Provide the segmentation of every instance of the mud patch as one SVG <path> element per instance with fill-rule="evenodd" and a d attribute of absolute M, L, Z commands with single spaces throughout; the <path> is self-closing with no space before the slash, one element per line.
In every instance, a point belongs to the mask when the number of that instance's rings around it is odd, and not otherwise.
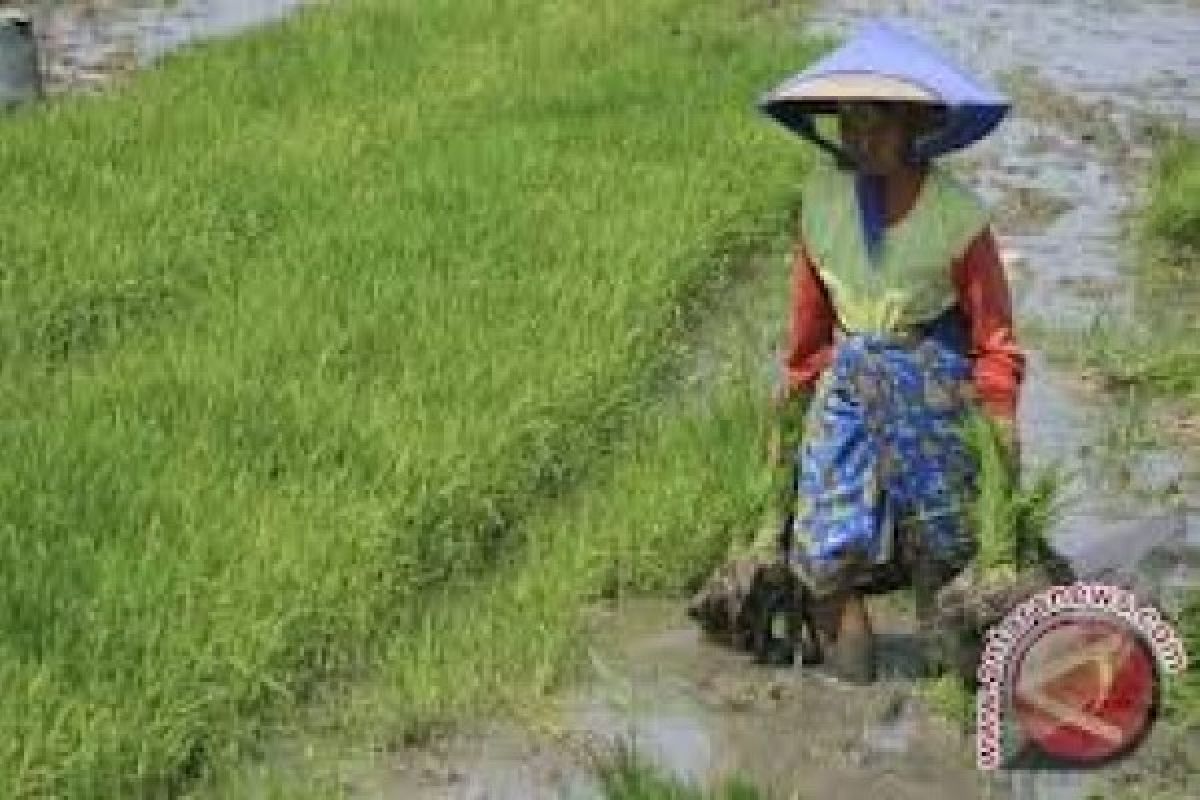
<path fill-rule="evenodd" d="M 866 688 L 843 686 L 804 668 L 777 669 L 753 666 L 746 656 L 706 643 L 683 615 L 683 602 L 638 599 L 624 604 L 598 625 L 591 677 L 562 700 L 558 713 L 540 734 L 486 728 L 459 735 L 435 754 L 440 763 L 429 765 L 430 751 L 400 753 L 386 770 L 356 785 L 356 797 L 468 798 L 595 797 L 597 790 L 582 754 L 619 738 L 633 743 L 643 754 L 685 780 L 713 788 L 735 775 L 750 775 L 758 788 L 780 797 L 863 797 L 882 790 L 897 798 L 947 799 L 979 796 L 984 778 L 975 770 L 969 735 L 930 714 L 917 688 L 918 660 L 909 617 L 884 600 L 872 607 L 880 633 L 880 683 Z"/>
<path fill-rule="evenodd" d="M 1176 759 L 1200 754 L 1195 733 L 1159 726 L 1135 758 L 1101 773 L 1015 771 L 990 775 L 975 770 L 972 726 L 960 728 L 931 712 L 913 677 L 915 653 L 908 616 L 883 599 L 871 608 L 881 632 L 881 681 L 872 687 L 848 687 L 826 679 L 810 668 L 779 669 L 751 666 L 743 656 L 705 643 L 690 626 L 681 623 L 682 603 L 638 599 L 607 615 L 598 631 L 591 677 L 564 698 L 557 714 L 532 730 L 509 724 L 482 725 L 419 749 L 405 749 L 363 767 L 344 784 L 349 797 L 427 800 L 514 800 L 534 797 L 601 798 L 600 787 L 588 767 L 591 757 L 620 740 L 686 783 L 714 788 L 733 776 L 751 776 L 755 786 L 772 798 L 872 797 L 931 800 L 989 797 L 1066 800 L 1083 798 L 1095 791 L 1110 797 L 1117 787 L 1160 787 L 1177 791 L 1193 780 Z"/>
<path fill-rule="evenodd" d="M 1004 229 L 1016 233 L 1026 233 L 1046 228 L 1072 207 L 1068 199 L 1039 187 L 1018 184 L 1012 186 L 1007 190 L 996 215 L 996 223 Z"/>
<path fill-rule="evenodd" d="M 169 52 L 199 40 L 233 35 L 256 26 L 279 20 L 303 7 L 332 0 L 176 0 L 172 3 L 149 0 L 42 0 L 23 5 L 33 19 L 45 91 L 50 95 L 68 92 L 95 92 L 152 63 Z"/>

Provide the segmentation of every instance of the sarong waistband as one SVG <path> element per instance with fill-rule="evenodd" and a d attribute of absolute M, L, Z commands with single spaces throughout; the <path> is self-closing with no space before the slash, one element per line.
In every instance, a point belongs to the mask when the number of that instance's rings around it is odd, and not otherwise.
<path fill-rule="evenodd" d="M 961 311 L 956 307 L 952 307 L 938 316 L 928 320 L 889 331 L 848 331 L 839 324 L 834 326 L 834 340 L 835 344 L 847 338 L 858 337 L 884 343 L 890 343 L 906 348 L 915 347 L 930 339 L 934 340 L 965 357 L 969 348 L 968 324 Z"/>
<path fill-rule="evenodd" d="M 834 343 L 839 344 L 848 339 L 866 339 L 908 347 L 916 346 L 929 337 L 928 332 L 924 326 L 912 326 L 890 331 L 848 331 L 835 325 L 833 336 Z"/>

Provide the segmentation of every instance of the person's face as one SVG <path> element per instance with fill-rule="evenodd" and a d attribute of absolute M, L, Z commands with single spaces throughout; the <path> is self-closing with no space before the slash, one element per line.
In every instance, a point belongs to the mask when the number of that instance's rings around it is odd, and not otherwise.
<path fill-rule="evenodd" d="M 839 128 L 842 144 L 861 170 L 867 174 L 884 176 L 893 174 L 904 166 L 906 152 L 910 142 L 909 127 L 905 116 L 899 109 L 880 104 L 866 103 L 845 103 L 838 109 Z"/>

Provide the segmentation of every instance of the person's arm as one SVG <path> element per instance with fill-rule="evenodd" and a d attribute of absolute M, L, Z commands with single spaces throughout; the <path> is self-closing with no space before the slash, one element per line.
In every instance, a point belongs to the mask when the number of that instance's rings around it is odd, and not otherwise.
<path fill-rule="evenodd" d="M 792 266 L 789 326 L 782 361 L 783 380 L 778 392 L 772 399 L 774 423 L 768 446 L 769 463 L 782 464 L 781 456 L 793 451 L 800 441 L 804 418 L 816 381 L 832 360 L 834 313 L 827 294 L 801 240 L 796 244 Z"/>
<path fill-rule="evenodd" d="M 1008 464 L 1013 476 L 1020 475 L 1021 449 L 1016 422 L 1019 393 L 1025 374 L 1026 358 L 1016 341 L 1009 288 L 993 232 L 987 229 L 972 242 L 964 255 L 955 263 L 954 276 L 959 303 L 968 321 L 974 388 L 984 411 L 991 420 L 1005 450 Z"/>
<path fill-rule="evenodd" d="M 1010 424 L 1015 419 L 1020 389 L 1025 374 L 1026 358 L 1016 340 L 1010 292 L 994 235 L 989 227 L 978 236 L 954 266 L 954 279 L 960 306 L 968 321 L 974 387 L 983 407 L 994 420 Z"/>
<path fill-rule="evenodd" d="M 821 374 L 831 363 L 832 357 L 835 314 L 825 289 L 808 254 L 803 242 L 796 243 L 793 261 L 790 323 L 784 359 L 786 390 L 788 397 L 810 393 Z"/>

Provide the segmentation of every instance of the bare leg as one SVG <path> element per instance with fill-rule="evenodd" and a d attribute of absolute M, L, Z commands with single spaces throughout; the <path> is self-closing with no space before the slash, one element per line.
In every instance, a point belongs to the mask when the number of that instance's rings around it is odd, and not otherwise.
<path fill-rule="evenodd" d="M 915 601 L 916 637 L 919 650 L 919 668 L 928 677 L 936 677 L 942 673 L 951 654 L 947 649 L 953 642 L 936 627 L 936 602 L 938 582 L 938 570 L 930 554 L 918 543 L 912 548 L 915 561 L 913 565 L 912 586 Z"/>
<path fill-rule="evenodd" d="M 839 637 L 859 635 L 870 635 L 872 631 L 865 599 L 861 593 L 851 592 L 847 596 L 842 606 L 839 627 Z"/>
<path fill-rule="evenodd" d="M 869 683 L 875 680 L 874 638 L 865 598 L 860 592 L 851 591 L 843 594 L 836 605 L 835 615 L 836 623 L 836 640 L 833 644 L 833 664 L 840 677 L 853 683 Z"/>
<path fill-rule="evenodd" d="M 833 652 L 841 625 L 841 618 L 846 602 L 846 593 L 839 593 L 821 598 L 815 605 L 814 613 L 819 640 L 823 651 L 828 654 Z"/>

